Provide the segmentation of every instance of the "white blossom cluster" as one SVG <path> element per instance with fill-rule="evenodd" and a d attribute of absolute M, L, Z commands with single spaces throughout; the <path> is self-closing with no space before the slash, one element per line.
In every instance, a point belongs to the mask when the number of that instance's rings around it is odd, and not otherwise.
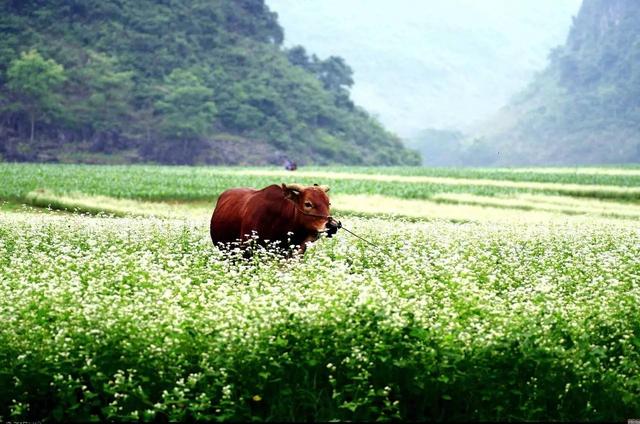
<path fill-rule="evenodd" d="M 304 256 L 287 259 L 266 251 L 246 261 L 239 250 L 225 252 L 212 247 L 205 222 L 179 219 L 94 217 L 74 215 L 4 213 L 0 217 L 0 369 L 0 392 L 10 400 L 0 411 L 0 421 L 36 414 L 43 405 L 59 404 L 50 417 L 57 419 L 153 419 L 159 412 L 172 419 L 243 420 L 251 417 L 289 419 L 309 416 L 288 416 L 282 399 L 301 401 L 315 420 L 343 419 L 410 418 L 417 399 L 425 399 L 424 411 L 452 411 L 446 404 L 470 406 L 465 416 L 446 415 L 451 418 L 504 419 L 518 410 L 522 419 L 620 418 L 615 414 L 633 410 L 640 401 L 640 231 L 634 221 L 579 223 L 571 221 L 524 225 L 488 223 L 412 222 L 357 218 L 343 219 L 343 224 L 379 247 L 372 246 L 343 232 L 313 244 Z M 601 394 L 614 389 L 611 410 L 602 410 L 611 399 Z M 552 405 L 555 410 L 540 410 L 540 405 Z"/>

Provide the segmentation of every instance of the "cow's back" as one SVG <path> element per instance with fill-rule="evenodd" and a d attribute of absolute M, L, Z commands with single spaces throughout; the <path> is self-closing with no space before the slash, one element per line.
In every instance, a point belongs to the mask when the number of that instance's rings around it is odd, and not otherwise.
<path fill-rule="evenodd" d="M 214 244 L 234 242 L 241 238 L 241 229 L 243 216 L 246 205 L 249 198 L 257 190 L 246 188 L 228 189 L 220 195 L 217 202 L 211 219 L 210 228 L 210 234 Z"/>
<path fill-rule="evenodd" d="M 288 238 L 287 233 L 294 229 L 294 207 L 293 203 L 285 199 L 281 186 L 275 185 L 270 185 L 247 196 L 240 234 L 243 236 L 254 233 L 259 238 L 260 242 L 268 240 L 272 242 L 279 241 L 285 246 Z"/>

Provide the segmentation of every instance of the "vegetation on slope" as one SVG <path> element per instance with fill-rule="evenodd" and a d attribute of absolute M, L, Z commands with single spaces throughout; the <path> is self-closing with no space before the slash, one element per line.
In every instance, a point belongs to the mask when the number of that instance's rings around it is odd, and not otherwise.
<path fill-rule="evenodd" d="M 351 69 L 341 58 L 309 58 L 303 48 L 283 50 L 283 30 L 262 0 L 120 1 L 4 1 L 0 5 L 0 146 L 0 155 L 12 160 L 103 161 L 105 153 L 114 155 L 122 162 L 148 160 L 174 163 L 279 163 L 285 155 L 304 163 L 416 164 L 418 156 L 404 148 L 397 137 L 387 131 L 349 99 L 349 89 L 353 82 Z"/>
<path fill-rule="evenodd" d="M 540 164 L 632 163 L 640 160 L 640 3 L 633 0 L 585 0 L 574 22 L 566 44 L 553 50 L 550 55 L 550 64 L 523 93 L 518 96 L 487 126 L 482 143 L 487 152 L 485 163 Z"/>
<path fill-rule="evenodd" d="M 572 26 L 566 44 L 551 51 L 549 66 L 534 78 L 530 85 L 489 121 L 466 135 L 453 131 L 426 130 L 416 135 L 410 145 L 422 152 L 424 164 L 437 166 L 468 165 L 472 166 L 540 164 L 559 165 L 622 163 L 640 163 L 640 29 L 640 3 L 632 0 L 585 0 Z"/>

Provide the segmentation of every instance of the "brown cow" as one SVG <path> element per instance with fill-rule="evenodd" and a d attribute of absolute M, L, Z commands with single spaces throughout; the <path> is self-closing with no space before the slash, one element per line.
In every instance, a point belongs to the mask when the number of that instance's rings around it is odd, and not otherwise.
<path fill-rule="evenodd" d="M 328 191 L 329 187 L 316 185 L 307 187 L 297 184 L 282 184 L 281 186 L 271 185 L 260 190 L 248 188 L 236 188 L 227 190 L 220 195 L 211 219 L 210 232 L 213 243 L 217 245 L 238 242 L 245 242 L 254 234 L 259 244 L 264 246 L 269 242 L 279 242 L 280 247 L 287 249 L 292 245 L 296 245 L 299 253 L 305 253 L 307 243 L 317 240 L 321 232 L 335 233 L 337 222 L 330 217 Z"/>

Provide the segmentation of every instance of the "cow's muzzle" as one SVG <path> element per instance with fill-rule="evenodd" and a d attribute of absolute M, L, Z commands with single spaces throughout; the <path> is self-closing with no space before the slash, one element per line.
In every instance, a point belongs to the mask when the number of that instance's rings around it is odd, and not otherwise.
<path fill-rule="evenodd" d="M 326 228 L 325 232 L 328 238 L 330 238 L 335 234 L 337 233 L 338 229 L 342 228 L 342 225 L 340 221 L 338 221 L 332 217 L 329 217 L 329 218 L 326 224 Z"/>

